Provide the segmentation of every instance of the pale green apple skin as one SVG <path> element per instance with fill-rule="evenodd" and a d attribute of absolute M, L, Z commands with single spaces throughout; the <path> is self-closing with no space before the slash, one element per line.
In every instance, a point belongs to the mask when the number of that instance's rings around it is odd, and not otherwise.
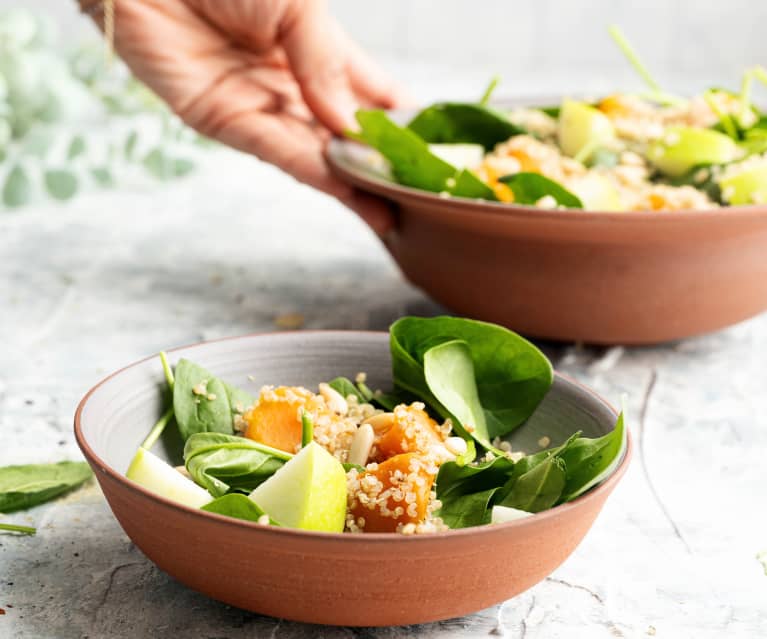
<path fill-rule="evenodd" d="M 485 151 L 483 146 L 478 144 L 464 143 L 458 143 L 454 144 L 429 144 L 429 151 L 444 161 L 450 164 L 457 169 L 473 169 L 481 165 L 483 160 Z"/>
<path fill-rule="evenodd" d="M 567 156 L 574 157 L 586 146 L 596 146 L 610 142 L 615 138 L 615 129 L 609 118 L 599 110 L 585 103 L 567 99 L 562 102 L 558 123 L 558 137 L 561 149 Z"/>
<path fill-rule="evenodd" d="M 713 130 L 688 127 L 669 127 L 665 132 L 663 138 L 650 144 L 647 151 L 647 159 L 664 174 L 673 177 L 679 177 L 687 173 L 695 166 L 705 164 L 725 164 L 738 158 L 739 148 L 733 140 L 726 135 Z"/>
<path fill-rule="evenodd" d="M 346 474 L 340 462 L 317 443 L 311 442 L 300 451 L 272 476 L 250 493 L 250 497 L 259 507 L 282 526 L 307 530 L 329 532 L 343 532 L 345 524 L 347 499 Z"/>
<path fill-rule="evenodd" d="M 130 465 L 126 474 L 128 478 L 149 490 L 165 498 L 193 508 L 200 508 L 213 500 L 212 496 L 204 489 L 182 475 L 171 466 L 149 451 L 143 448 L 139 448 Z"/>
<path fill-rule="evenodd" d="M 723 199 L 732 205 L 767 204 L 767 162 L 766 164 L 741 171 L 725 177 L 719 181 Z"/>
<path fill-rule="evenodd" d="M 569 183 L 569 188 L 583 203 L 584 209 L 594 211 L 617 212 L 625 210 L 625 207 L 616 188 L 610 180 L 604 176 L 596 173 L 588 173 Z"/>

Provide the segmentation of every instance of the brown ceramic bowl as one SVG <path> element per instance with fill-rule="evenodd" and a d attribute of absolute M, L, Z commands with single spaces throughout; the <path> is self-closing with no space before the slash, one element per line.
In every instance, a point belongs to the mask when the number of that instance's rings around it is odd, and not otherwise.
<path fill-rule="evenodd" d="M 390 201 L 398 212 L 398 227 L 385 243 L 406 277 L 454 313 L 501 324 L 524 334 L 543 338 L 605 344 L 635 344 L 656 343 L 713 331 L 760 313 L 767 308 L 767 206 L 731 207 L 709 211 L 607 213 L 591 211 L 559 211 L 460 198 L 445 199 L 436 194 L 399 185 L 375 175 L 353 151 L 357 143 L 335 138 L 327 149 L 331 169 L 344 181 Z"/>
<path fill-rule="evenodd" d="M 114 514 L 130 538 L 160 568 L 187 586 L 234 606 L 277 617 L 321 624 L 371 626 L 418 623 L 459 616 L 496 604 L 531 587 L 557 568 L 579 544 L 628 465 L 631 445 L 614 474 L 586 494 L 569 503 L 520 521 L 419 536 L 388 534 L 331 534 L 267 527 L 182 506 L 147 491 L 124 477 L 129 461 L 161 411 L 162 371 L 157 357 L 136 363 L 110 376 L 86 393 L 75 414 L 75 435 L 98 480 Z M 266 383 L 315 385 L 338 375 L 353 375 L 365 369 L 374 388 L 390 386 L 390 363 L 387 334 L 363 332 L 300 332 L 240 337 L 186 347 L 170 352 L 172 362 L 183 356 L 199 362 L 228 381 L 255 390 Z M 537 450 L 536 440 L 545 433 L 557 444 L 578 428 L 593 437 L 612 430 L 617 412 L 593 392 L 558 375 L 552 389 L 527 423 L 515 431 L 511 439 L 516 448 Z M 173 460 L 158 442 L 153 451 Z"/>

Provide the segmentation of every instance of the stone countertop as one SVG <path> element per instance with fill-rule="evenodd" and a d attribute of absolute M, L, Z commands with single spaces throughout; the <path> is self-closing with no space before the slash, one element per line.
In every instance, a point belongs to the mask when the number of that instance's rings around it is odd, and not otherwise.
<path fill-rule="evenodd" d="M 767 548 L 766 491 L 767 400 L 767 314 L 717 334 L 657 347 L 608 349 L 543 343 L 558 369 L 591 386 L 615 403 L 626 393 L 636 452 L 633 464 L 581 546 L 554 574 L 527 592 L 503 604 L 463 618 L 413 627 L 380 629 L 321 628 L 272 619 L 229 607 L 189 590 L 159 571 L 128 541 L 94 484 L 56 502 L 2 519 L 39 526 L 37 537 L 0 536 L 0 637 L 162 637 L 174 635 L 234 639 L 249 637 L 520 637 L 533 638 L 582 637 L 754 638 L 767 636 L 767 577 L 755 555 Z M 166 186 L 87 194 L 66 205 L 43 205 L 0 215 L 0 425 L 0 465 L 81 458 L 71 430 L 74 407 L 86 390 L 108 372 L 160 349 L 194 341 L 300 324 L 304 328 L 384 329 L 403 313 L 430 314 L 441 309 L 405 282 L 377 240 L 344 208 L 253 159 L 217 149 L 197 174 Z"/>

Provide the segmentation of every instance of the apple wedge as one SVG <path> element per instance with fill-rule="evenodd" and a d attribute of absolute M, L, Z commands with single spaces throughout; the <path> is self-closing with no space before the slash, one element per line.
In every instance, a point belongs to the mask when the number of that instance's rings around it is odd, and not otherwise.
<path fill-rule="evenodd" d="M 562 102 L 558 127 L 558 138 L 563 152 L 570 157 L 574 157 L 585 148 L 594 148 L 611 141 L 615 138 L 615 129 L 609 118 L 603 113 L 594 107 L 582 102 L 567 99 Z"/>
<path fill-rule="evenodd" d="M 130 479 L 151 491 L 170 500 L 195 508 L 199 508 L 212 501 L 213 497 L 204 489 L 185 477 L 164 461 L 149 451 L 143 447 L 139 448 L 128 469 L 126 476 Z"/>
<path fill-rule="evenodd" d="M 740 153 L 738 145 L 728 136 L 713 130 L 680 126 L 667 128 L 663 138 L 652 143 L 647 150 L 647 159 L 663 173 L 672 177 L 680 177 L 697 165 L 716 164 L 725 164 L 736 159 Z"/>
<path fill-rule="evenodd" d="M 341 463 L 317 443 L 311 442 L 306 446 L 273 475 L 250 493 L 250 498 L 265 512 L 282 526 L 309 530 L 329 532 L 343 532 L 345 523 L 347 498 L 346 475 Z"/>

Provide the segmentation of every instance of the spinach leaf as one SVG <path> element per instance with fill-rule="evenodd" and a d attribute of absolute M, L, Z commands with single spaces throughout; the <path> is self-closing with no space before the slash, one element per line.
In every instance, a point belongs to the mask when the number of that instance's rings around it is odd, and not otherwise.
<path fill-rule="evenodd" d="M 389 119 L 385 112 L 378 110 L 358 111 L 356 116 L 361 128 L 361 135 L 365 142 L 380 152 L 390 162 L 393 176 L 401 184 L 434 192 L 448 191 L 447 180 L 453 178 L 457 172 L 455 168 L 432 153 L 425 142 L 417 134 L 410 130 L 397 125 Z"/>
<path fill-rule="evenodd" d="M 507 184 L 514 194 L 514 204 L 536 204 L 542 197 L 551 196 L 560 205 L 570 208 L 583 209 L 583 204 L 578 197 L 566 189 L 560 184 L 540 174 L 528 172 L 522 172 L 498 178 L 500 182 Z"/>
<path fill-rule="evenodd" d="M 454 178 L 455 184 L 450 187 L 449 191 L 451 195 L 460 197 L 498 201 L 494 191 L 473 172 L 467 169 L 463 169 Z"/>
<path fill-rule="evenodd" d="M 471 354 L 468 344 L 462 340 L 452 340 L 430 348 L 424 355 L 424 376 L 429 390 L 456 422 L 459 432 L 470 434 L 486 447 L 490 447 L 486 422 L 484 412 L 479 399 Z"/>
<path fill-rule="evenodd" d="M 620 462 L 627 444 L 627 436 L 624 423 L 624 414 L 620 413 L 613 431 L 599 438 L 594 439 L 579 437 L 561 450 L 557 455 L 564 462 L 566 469 L 566 484 L 563 491 L 562 501 L 569 501 L 579 496 L 608 477 L 615 469 Z"/>
<path fill-rule="evenodd" d="M 456 496 L 446 501 L 440 509 L 438 515 L 448 527 L 452 529 L 476 526 L 490 523 L 493 496 L 501 487 L 495 487 L 479 492 Z"/>
<path fill-rule="evenodd" d="M 344 377 L 338 377 L 327 383 L 328 385 L 339 393 L 342 397 L 346 398 L 350 396 L 355 396 L 360 403 L 364 403 L 369 402 L 372 398 L 372 393 L 370 397 L 365 394 L 350 380 Z"/>
<path fill-rule="evenodd" d="M 66 492 L 79 486 L 91 477 L 92 473 L 87 463 L 83 462 L 62 462 L 50 464 L 37 464 L 8 466 L 0 468 L 0 512 L 7 513 L 32 507 L 48 501 Z"/>
<path fill-rule="evenodd" d="M 535 513 L 552 507 L 559 502 L 566 484 L 566 464 L 561 458 L 555 455 L 551 455 L 544 461 L 535 465 L 529 470 L 514 480 L 510 492 L 497 504 L 504 506 Z"/>
<path fill-rule="evenodd" d="M 536 108 L 545 114 L 557 120 L 560 116 L 561 109 L 561 105 L 550 106 L 538 107 Z"/>
<path fill-rule="evenodd" d="M 363 383 L 355 384 L 345 377 L 337 377 L 328 384 L 345 398 L 351 395 L 356 396 L 360 403 L 370 403 L 390 412 L 393 411 L 396 406 L 404 403 L 407 404 L 417 401 L 417 397 L 395 392 L 391 393 L 384 393 L 380 391 L 373 392 L 368 386 Z"/>
<path fill-rule="evenodd" d="M 266 514 L 255 502 L 246 495 L 233 493 L 222 496 L 201 507 L 202 510 L 235 518 L 250 521 L 258 521 L 262 516 Z M 270 525 L 279 525 L 275 521 L 270 518 Z"/>
<path fill-rule="evenodd" d="M 480 144 L 487 150 L 492 150 L 497 144 L 517 135 L 526 133 L 525 129 L 512 123 L 504 113 L 492 108 L 478 104 L 462 103 L 439 103 L 426 108 L 417 114 L 407 127 L 428 143 L 473 143 Z"/>
<path fill-rule="evenodd" d="M 422 318 L 406 317 L 394 323 L 390 330 L 390 346 L 392 357 L 392 368 L 395 387 L 414 394 L 444 417 L 451 417 L 450 411 L 436 398 L 425 377 L 424 360 L 427 351 L 446 342 L 460 340 L 466 343 L 470 352 L 479 400 L 484 413 L 488 440 L 511 432 L 528 418 L 549 390 L 553 379 L 551 363 L 535 346 L 520 336 L 500 326 L 473 320 L 449 317 Z M 465 380 L 454 380 L 463 387 L 469 383 Z M 436 371 L 431 370 L 432 379 Z"/>
<path fill-rule="evenodd" d="M 275 473 L 292 455 L 286 452 L 272 448 L 246 438 L 222 433 L 209 432 L 192 434 L 187 440 L 184 449 L 185 467 L 196 483 L 205 488 L 215 497 L 221 496 L 231 491 L 251 491 Z"/>
<path fill-rule="evenodd" d="M 440 468 L 436 481 L 437 498 L 443 503 L 438 513 L 448 527 L 455 528 L 479 525 L 489 522 L 493 498 L 506 482 L 514 469 L 514 462 L 504 457 L 497 457 L 493 460 L 473 465 L 463 465 L 456 462 L 446 462 Z"/>
<path fill-rule="evenodd" d="M 173 405 L 176 419 L 182 438 L 186 441 L 193 433 L 214 432 L 229 434 L 234 433 L 234 418 L 239 412 L 254 403 L 255 399 L 245 391 L 233 387 L 212 375 L 209 371 L 186 359 L 180 359 L 175 370 L 175 382 L 173 386 Z"/>

